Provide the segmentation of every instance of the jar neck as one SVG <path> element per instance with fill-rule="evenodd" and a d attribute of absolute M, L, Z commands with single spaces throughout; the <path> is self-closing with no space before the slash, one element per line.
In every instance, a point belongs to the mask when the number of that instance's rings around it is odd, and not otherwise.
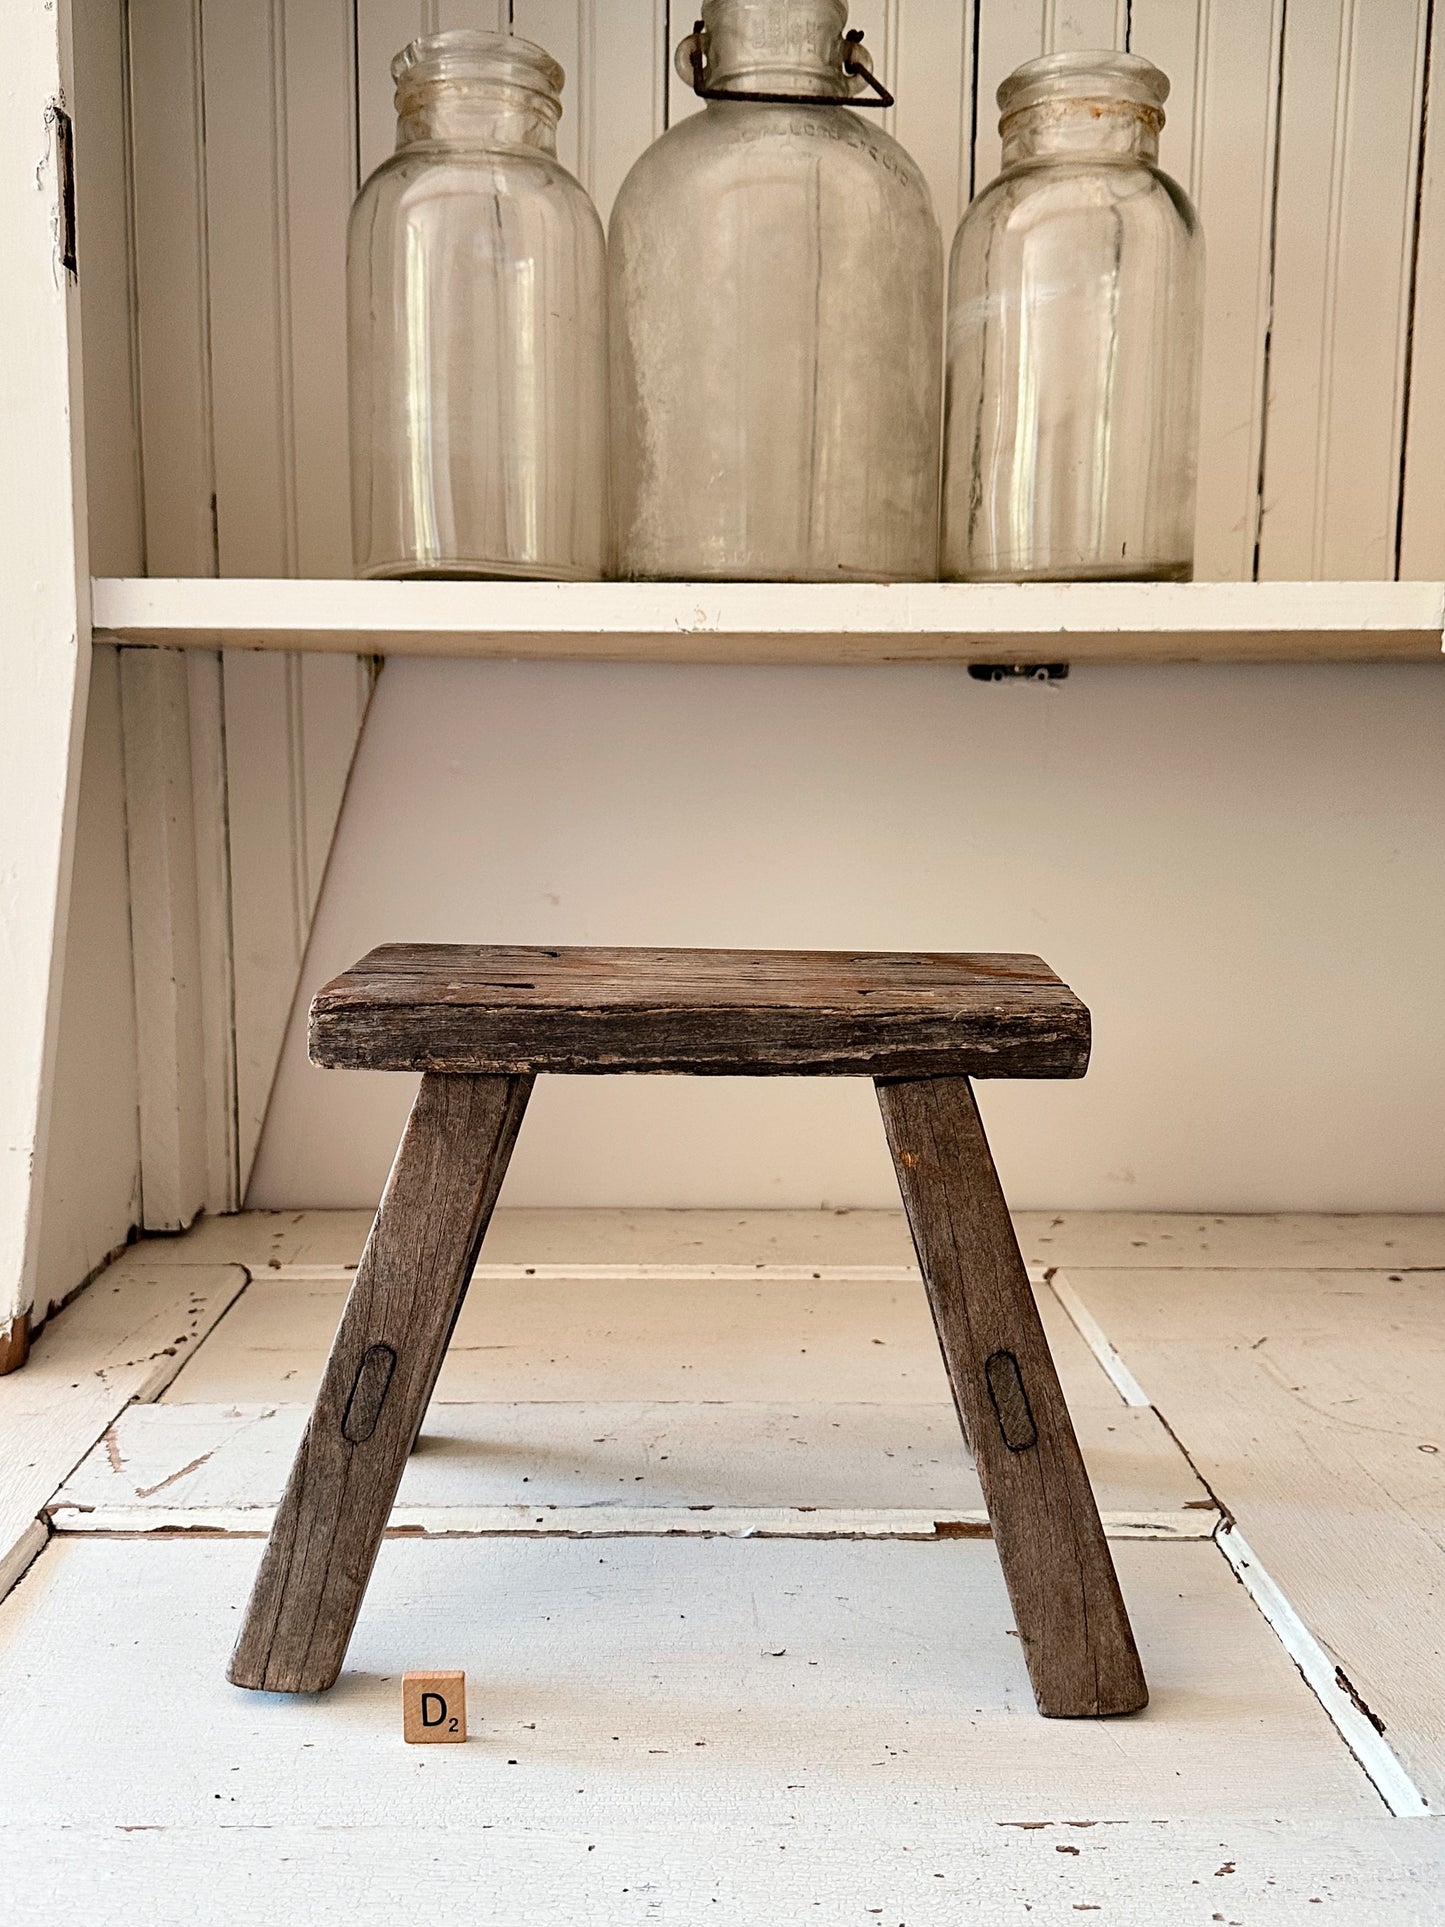
<path fill-rule="evenodd" d="M 487 148 L 530 148 L 555 156 L 558 103 L 529 89 L 492 81 L 450 79 L 398 90 L 397 150 L 420 143 L 446 143 Z"/>
<path fill-rule="evenodd" d="M 1028 161 L 1067 160 L 1115 160 L 1157 164 L 1163 115 L 1158 109 L 1130 101 L 1098 98 L 1045 100 L 1005 116 L 1000 123 L 1004 167 Z"/>
<path fill-rule="evenodd" d="M 850 95 L 854 88 L 843 68 L 846 0 L 702 0 L 709 85 L 720 88 L 827 96 Z"/>

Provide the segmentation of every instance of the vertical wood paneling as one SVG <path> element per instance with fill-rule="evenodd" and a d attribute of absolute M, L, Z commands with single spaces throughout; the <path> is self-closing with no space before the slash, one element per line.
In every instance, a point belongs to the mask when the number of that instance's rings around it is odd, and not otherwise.
<path fill-rule="evenodd" d="M 356 96 L 361 179 L 365 179 L 395 148 L 396 120 L 390 62 L 408 43 L 427 28 L 426 0 L 356 0 L 355 19 Z"/>
<path fill-rule="evenodd" d="M 1259 473 L 1264 404 L 1263 365 L 1269 322 L 1275 127 L 1284 0 L 1198 0 L 1198 5 L 1181 5 L 1178 0 L 1133 0 L 1131 48 L 1156 62 L 1171 78 L 1171 92 L 1161 144 L 1161 164 L 1187 188 L 1200 214 L 1207 240 L 1195 574 L 1205 580 L 1251 580 L 1258 529 Z"/>
<path fill-rule="evenodd" d="M 206 1151 L 206 1093 L 196 868 L 197 860 L 190 752 L 189 674 L 184 651 L 134 648 L 121 653 L 121 701 L 124 730 L 127 834 L 137 997 L 142 1222 L 154 1230 L 177 1230 L 189 1223 L 208 1200 L 209 1178 Z"/>
<path fill-rule="evenodd" d="M 583 180 L 605 225 L 619 186 L 637 158 L 665 128 L 665 93 L 663 79 L 670 56 L 664 50 L 667 10 L 660 0 L 584 0 L 583 21 L 585 32 L 582 66 L 576 90 Z"/>
<path fill-rule="evenodd" d="M 1370 579 L 1393 576 L 1402 439 L 1401 392 L 1406 341 L 1427 0 L 1314 0 L 1314 5 L 1288 8 L 1284 40 L 1274 281 L 1259 568 L 1262 577 L 1297 579 L 1324 576 Z"/>
<path fill-rule="evenodd" d="M 212 348 L 219 558 L 225 575 L 350 573 L 345 358 L 345 231 L 356 179 L 358 97 L 351 7 L 346 0 L 214 0 L 205 11 L 208 226 L 228 236 L 224 259 L 211 262 Z M 360 717 L 356 665 L 345 660 L 315 663 L 228 651 L 224 663 L 231 922 L 234 956 L 237 1145 L 242 1192 L 265 1110 Z"/>
<path fill-rule="evenodd" d="M 234 980 L 237 1140 L 242 1196 L 259 1135 L 305 947 L 309 918 L 306 872 L 305 791 L 298 778 L 300 720 L 297 657 L 231 650 L 224 654 L 224 671 L 231 906 Z"/>
<path fill-rule="evenodd" d="M 899 0 L 889 32 L 890 84 L 898 100 L 890 119 L 892 132 L 916 159 L 928 180 L 941 230 L 946 255 L 968 194 L 968 148 L 971 120 L 973 20 L 976 0 Z"/>
<path fill-rule="evenodd" d="M 351 574 L 345 288 L 346 223 L 357 186 L 357 88 L 351 0 L 287 0 L 282 17 L 280 137 L 285 158 L 281 174 L 288 331 L 282 345 L 290 367 L 290 448 L 295 508 L 294 548 L 296 573 L 308 576 Z"/>
<path fill-rule="evenodd" d="M 131 20 L 142 428 L 148 566 L 157 573 L 345 574 L 350 572 L 345 375 L 344 227 L 356 180 L 358 98 L 350 0 L 150 0 Z M 213 1208 L 237 1202 L 264 1106 L 370 681 L 370 668 L 345 659 L 255 658 L 230 651 L 182 677 L 189 701 L 188 738 L 175 705 L 140 724 L 155 679 L 129 690 L 132 723 L 176 761 L 168 782 L 190 784 L 196 842 L 183 928 L 199 932 L 200 967 L 141 973 L 137 998 L 166 1000 L 165 983 L 182 983 L 195 1006 L 183 1030 L 201 1060 L 179 1072 L 181 1109 L 197 1076 L 205 1086 L 204 1114 L 189 1135 L 205 1147 L 205 1201 Z M 156 918 L 151 949 L 180 927 L 167 893 L 139 894 L 137 924 Z M 152 1158 L 147 1201 L 191 1190 L 188 1173 L 164 1176 Z M 160 1008 L 141 1015 L 142 1031 L 167 1022 Z M 140 876 L 166 870 L 160 852 Z M 245 929 L 246 945 L 233 956 L 233 933 Z"/>
<path fill-rule="evenodd" d="M 509 0 L 427 0 L 431 14 L 430 31 L 458 28 L 472 28 L 495 32 L 509 31 Z"/>
<path fill-rule="evenodd" d="M 1052 52 L 1124 48 L 1132 0 L 1043 0 L 1043 52 Z"/>
<path fill-rule="evenodd" d="M 664 129 L 670 52 L 666 50 L 667 10 L 664 0 L 512 0 L 513 31 L 545 47 L 563 65 L 566 75 L 563 118 L 558 131 L 558 154 L 588 190 L 605 225 L 620 183 L 639 155 Z M 692 14 L 680 30 L 673 21 L 674 40 L 691 28 Z"/>
<path fill-rule="evenodd" d="M 126 818 L 120 708 L 118 650 L 100 647 L 93 651 L 58 1040 L 53 1075 L 54 1091 L 41 1211 L 35 1310 L 41 1316 L 64 1299 L 126 1239 L 139 1214 L 137 1065 L 126 845 Z M 77 121 L 86 106 L 77 39 Z"/>
<path fill-rule="evenodd" d="M 1047 0 L 978 0 L 977 53 L 977 102 L 972 163 L 973 192 L 981 191 L 999 170 L 1000 160 L 996 92 L 999 85 L 1019 64 L 1048 50 L 1049 29 Z"/>
<path fill-rule="evenodd" d="M 1445 3 L 1435 0 L 1429 59 L 1424 152 L 1414 240 L 1414 294 L 1412 344 L 1409 366 L 1407 436 L 1400 524 L 1399 576 L 1403 579 L 1438 579 L 1445 575 Z"/>
<path fill-rule="evenodd" d="M 282 0 L 211 0 L 203 9 L 207 224 L 209 232 L 226 238 L 210 260 L 211 354 L 219 570 L 222 575 L 289 575 L 297 572 L 298 555 L 293 372 L 291 358 L 290 210 L 285 175 L 286 111 Z M 331 129 L 338 146 L 342 130 Z"/>
<path fill-rule="evenodd" d="M 236 1210 L 241 1202 L 236 1121 L 235 975 L 231 936 L 231 897 L 229 819 L 222 655 L 216 651 L 185 651 L 189 690 L 191 799 L 195 833 L 195 911 L 200 957 L 200 1018 L 202 1071 L 207 1102 L 200 1131 L 205 1143 L 207 1208 L 212 1211 Z"/>
<path fill-rule="evenodd" d="M 124 7 L 115 0 L 71 0 L 75 80 L 77 229 L 83 337 L 88 544 L 93 575 L 137 575 L 145 572 L 141 489 L 138 378 L 133 320 L 130 132 Z"/>
<path fill-rule="evenodd" d="M 141 1111 L 155 1126 L 141 1135 L 143 1223 L 158 1229 L 184 1222 L 202 1205 L 225 1209 L 237 1200 L 231 1130 L 234 1043 L 229 926 L 229 867 L 220 655 L 209 652 L 188 662 L 122 663 L 121 683 L 128 744 L 126 775 L 132 935 L 137 956 L 146 960 L 135 979 L 137 1036 L 171 1040 L 160 1057 L 141 1049 Z M 214 574 L 217 568 L 215 476 L 211 397 L 210 242 L 207 222 L 201 0 L 148 0 L 129 9 L 137 351 L 146 567 L 156 574 Z M 183 868 L 193 896 L 182 904 L 173 895 L 178 873 L 170 845 L 186 833 L 176 796 L 187 797 L 191 846 Z M 227 895 L 220 907 L 207 894 L 219 876 Z M 168 1107 L 179 1123 L 173 1133 L 164 1120 Z"/>
<path fill-rule="evenodd" d="M 159 576 L 216 574 L 214 466 L 211 441 L 210 330 L 199 0 L 146 0 L 129 14 L 139 382 L 146 568 Z"/>
<path fill-rule="evenodd" d="M 591 55 L 593 12 L 591 0 L 513 0 L 512 29 L 516 34 L 545 48 L 564 68 L 562 115 L 557 131 L 558 159 L 587 186 L 591 164 L 592 103 L 587 77 L 592 68 Z"/>

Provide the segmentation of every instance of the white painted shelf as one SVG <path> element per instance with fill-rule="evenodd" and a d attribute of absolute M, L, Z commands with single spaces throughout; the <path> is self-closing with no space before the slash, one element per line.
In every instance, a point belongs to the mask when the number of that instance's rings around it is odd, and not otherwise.
<path fill-rule="evenodd" d="M 1023 585 L 830 583 L 821 585 L 748 583 L 362 582 L 351 580 L 151 578 L 95 580 L 92 588 L 95 638 L 133 644 L 515 658 L 777 663 L 1194 661 L 1441 660 L 1445 585 L 1439 582 L 1317 582 Z"/>

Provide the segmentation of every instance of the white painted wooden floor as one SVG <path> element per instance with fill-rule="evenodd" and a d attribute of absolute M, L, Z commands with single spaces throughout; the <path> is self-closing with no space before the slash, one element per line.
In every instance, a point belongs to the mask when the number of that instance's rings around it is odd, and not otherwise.
<path fill-rule="evenodd" d="M 248 1214 L 137 1247 L 43 1331 L 26 1371 L 0 1382 L 0 1920 L 26 1922 L 324 1922 L 435 1917 L 528 1924 L 1053 1922 L 1445 1922 L 1445 1351 L 1445 1218 L 1243 1218 L 1025 1214 L 1019 1228 L 1151 1679 L 1150 1709 L 1122 1722 L 1044 1722 L 1034 1712 L 972 1466 L 961 1444 L 902 1220 L 891 1213 L 510 1212 L 495 1221 L 337 1689 L 306 1700 L 241 1693 L 224 1683 L 224 1660 L 366 1227 L 358 1214 Z M 472 1739 L 460 1749 L 401 1743 L 399 1674 L 408 1666 L 466 1667 Z"/>

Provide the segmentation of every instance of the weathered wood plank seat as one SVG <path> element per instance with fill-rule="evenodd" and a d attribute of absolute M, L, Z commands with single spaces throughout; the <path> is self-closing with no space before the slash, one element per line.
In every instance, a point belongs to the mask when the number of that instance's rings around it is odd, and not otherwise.
<path fill-rule="evenodd" d="M 1004 955 L 859 955 L 847 953 L 393 945 L 376 950 L 318 994 L 311 1013 L 310 1055 L 321 1066 L 479 1074 L 653 1072 L 711 1074 L 1065 1077 L 1083 1075 L 1089 1052 L 1089 1012 L 1037 957 Z"/>
<path fill-rule="evenodd" d="M 541 1072 L 872 1076 L 959 1415 L 976 1461 L 1039 1710 L 1061 1716 L 1125 1713 L 1142 1707 L 1148 1695 L 1108 1548 L 969 1083 L 973 1076 L 1082 1076 L 1089 1054 L 1088 1010 L 1038 958 L 1028 956 L 387 945 L 322 989 L 311 1008 L 311 1058 L 322 1065 L 425 1073 L 262 1562 L 229 1672 L 236 1685 L 281 1692 L 324 1690 L 338 1675 L 404 1466 L 425 1414 L 536 1075 Z"/>

